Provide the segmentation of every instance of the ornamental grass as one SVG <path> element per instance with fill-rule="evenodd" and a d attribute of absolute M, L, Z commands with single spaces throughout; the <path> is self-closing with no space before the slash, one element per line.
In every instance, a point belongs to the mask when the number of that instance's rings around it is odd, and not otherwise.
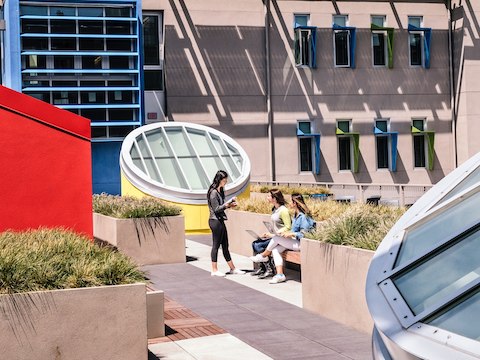
<path fill-rule="evenodd" d="M 175 216 L 180 215 L 181 210 L 178 206 L 171 205 L 152 197 L 137 198 L 126 196 L 119 196 L 103 194 L 98 195 L 93 195 L 93 212 L 113 217 L 126 219 L 137 218 Z"/>
<path fill-rule="evenodd" d="M 126 284 L 138 282 L 145 282 L 145 276 L 129 258 L 109 247 L 101 247 L 91 242 L 87 237 L 62 229 L 40 229 L 23 232 L 6 231 L 0 234 L 0 294 L 6 294 L 33 291 L 61 289 Z"/>

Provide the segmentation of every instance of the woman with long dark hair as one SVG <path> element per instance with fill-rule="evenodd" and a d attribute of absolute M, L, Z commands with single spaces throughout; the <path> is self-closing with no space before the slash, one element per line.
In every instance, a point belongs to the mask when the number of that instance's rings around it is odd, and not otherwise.
<path fill-rule="evenodd" d="M 310 212 L 301 194 L 292 194 L 291 199 L 292 197 L 291 207 L 294 212 L 294 216 L 291 231 L 286 231 L 272 238 L 264 252 L 251 257 L 251 260 L 257 263 L 262 262 L 267 262 L 269 255 L 273 256 L 277 273 L 272 279 L 270 283 L 274 284 L 286 281 L 286 278 L 283 272 L 283 260 L 281 253 L 288 249 L 289 250 L 300 251 L 300 240 L 304 235 L 304 233 L 309 231 L 315 226 L 315 222 L 311 217 Z"/>
<path fill-rule="evenodd" d="M 224 188 L 228 180 L 228 174 L 222 170 L 218 170 L 213 181 L 208 190 L 207 197 L 210 215 L 209 218 L 209 226 L 212 231 L 212 239 L 213 241 L 211 253 L 212 268 L 211 275 L 216 276 L 224 277 L 225 273 L 218 270 L 217 262 L 218 252 L 221 245 L 222 249 L 223 255 L 230 269 L 227 274 L 244 274 L 245 272 L 234 267 L 228 247 L 229 247 L 227 230 L 224 222 L 227 218 L 225 211 L 226 209 L 234 207 L 237 205 L 235 197 L 226 202 L 225 201 L 225 197 Z"/>

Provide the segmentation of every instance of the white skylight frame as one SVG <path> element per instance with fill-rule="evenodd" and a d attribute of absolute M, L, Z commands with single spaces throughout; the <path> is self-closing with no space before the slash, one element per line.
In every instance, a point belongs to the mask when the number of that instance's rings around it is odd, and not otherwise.
<path fill-rule="evenodd" d="M 422 311 L 415 315 L 403 298 L 393 281 L 395 274 L 399 274 L 425 259 L 432 260 L 435 256 L 440 255 L 438 248 L 454 243 L 459 236 L 442 239 L 442 243 L 417 254 L 415 258 L 406 263 L 394 268 L 396 259 L 406 232 L 410 228 L 414 227 L 420 222 L 428 221 L 431 217 L 461 201 L 466 196 L 477 193 L 480 189 L 480 180 L 471 183 L 449 198 L 444 199 L 461 183 L 480 166 L 480 152 L 443 179 L 413 205 L 389 232 L 378 248 L 372 261 L 367 278 L 367 286 L 366 293 L 368 306 L 378 332 L 374 332 L 374 348 L 377 354 L 374 358 L 382 358 L 377 352 L 386 348 L 379 345 L 379 340 L 390 351 L 392 356 L 400 356 L 397 350 L 401 349 L 402 354 L 408 353 L 421 358 L 472 359 L 480 357 L 480 342 L 429 324 L 421 322 L 429 320 L 444 309 L 452 310 L 448 306 L 457 299 L 464 297 L 475 292 L 480 285 L 480 280 L 476 279 L 453 291 L 447 293 L 436 299 L 435 304 L 430 304 Z M 476 225 L 467 224 L 463 227 L 462 234 L 469 229 L 474 229 L 480 226 L 478 222 Z"/>
<path fill-rule="evenodd" d="M 177 122 L 158 122 L 135 129 L 125 139 L 122 145 L 120 160 L 121 171 L 131 184 L 146 194 L 156 197 L 175 202 L 200 205 L 207 204 L 206 194 L 214 174 L 209 175 L 194 143 L 190 137 L 189 129 L 206 134 L 207 143 L 215 149 L 216 153 L 212 153 L 212 158 L 221 160 L 223 167 L 216 170 L 226 170 L 229 175 L 229 180 L 225 189 L 226 195 L 231 196 L 240 195 L 247 188 L 250 178 L 251 164 L 247 154 L 237 142 L 225 134 L 212 128 L 197 124 Z M 137 138 L 143 138 L 147 146 L 148 154 L 154 159 L 154 155 L 147 138 L 154 131 L 160 131 L 162 136 L 166 139 L 166 143 L 173 156 L 172 165 L 178 169 L 182 178 L 179 182 L 187 186 L 173 186 L 165 183 L 162 173 L 157 161 L 153 161 L 155 168 L 159 175 L 159 181 L 150 176 L 145 160 L 137 144 Z M 169 136 L 168 129 L 180 129 L 184 138 L 189 151 L 193 150 L 192 156 L 188 157 L 194 163 L 200 164 L 201 173 L 198 178 L 204 184 L 202 189 L 194 189 L 187 174 L 188 170 L 181 163 Z M 140 169 L 134 163 L 130 153 L 132 146 L 136 146 L 144 169 Z M 229 166 L 235 166 L 234 171 L 239 173 L 238 177 L 229 171 Z M 218 138 L 222 146 L 221 150 L 213 138 Z M 241 160 L 241 167 L 237 163 L 238 156 Z"/>

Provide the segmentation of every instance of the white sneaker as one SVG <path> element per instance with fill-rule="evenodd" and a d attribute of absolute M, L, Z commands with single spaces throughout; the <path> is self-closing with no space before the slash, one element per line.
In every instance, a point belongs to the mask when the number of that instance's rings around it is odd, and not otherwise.
<path fill-rule="evenodd" d="M 286 278 L 284 274 L 276 274 L 269 283 L 272 284 L 274 284 L 284 282 L 286 281 Z"/>
<path fill-rule="evenodd" d="M 270 259 L 267 257 L 262 256 L 262 254 L 257 254 L 257 255 L 249 257 L 251 261 L 256 262 L 254 263 L 266 262 Z"/>
<path fill-rule="evenodd" d="M 241 275 L 245 274 L 245 271 L 235 268 L 236 269 L 230 270 L 227 272 L 225 273 L 228 275 Z"/>
<path fill-rule="evenodd" d="M 222 272 L 218 270 L 214 272 L 211 272 L 211 276 L 225 277 L 225 273 Z"/>

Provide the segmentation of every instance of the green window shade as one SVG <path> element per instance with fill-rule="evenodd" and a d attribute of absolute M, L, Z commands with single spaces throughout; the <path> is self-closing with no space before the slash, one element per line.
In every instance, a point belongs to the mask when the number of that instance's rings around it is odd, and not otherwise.
<path fill-rule="evenodd" d="M 359 150 L 359 133 L 349 132 L 349 122 L 345 121 L 341 121 L 336 125 L 338 126 L 336 130 L 336 135 L 350 136 L 352 138 L 353 148 L 353 171 L 354 173 L 358 172 L 359 164 L 360 151 Z M 344 130 L 346 129 L 347 131 Z"/>
<path fill-rule="evenodd" d="M 423 120 L 414 120 L 413 123 L 412 130 L 412 134 L 424 134 L 427 138 L 427 144 L 428 168 L 429 170 L 433 170 L 434 156 L 434 146 L 435 132 L 433 131 L 424 131 L 424 124 Z M 422 130 L 418 129 L 421 128 Z"/>
<path fill-rule="evenodd" d="M 393 57 L 394 37 L 394 28 L 391 28 L 383 27 L 373 24 L 371 24 L 371 30 L 374 31 L 386 31 L 387 33 L 387 42 L 388 62 L 388 68 L 393 68 Z"/>

